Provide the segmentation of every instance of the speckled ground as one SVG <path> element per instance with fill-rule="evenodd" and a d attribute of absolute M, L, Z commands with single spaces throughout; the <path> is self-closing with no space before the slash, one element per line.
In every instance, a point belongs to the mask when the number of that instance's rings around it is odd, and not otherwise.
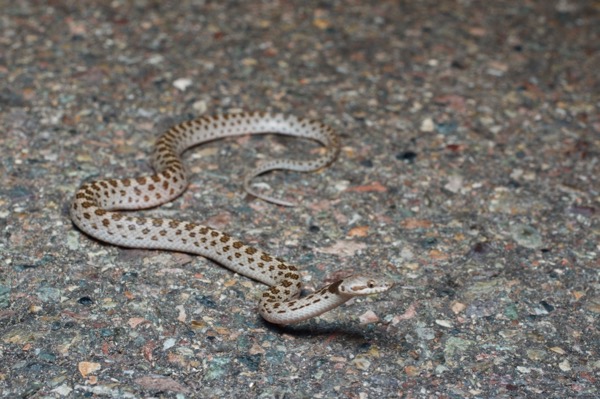
<path fill-rule="evenodd" d="M 600 73 L 600 5 L 595 0 L 463 1 L 152 1 L 0 1 L 0 397 L 13 398 L 109 397 L 246 398 L 591 398 L 600 396 Z M 157 251 L 126 250 L 99 243 L 78 232 L 66 214 L 70 196 L 83 181 L 103 176 L 124 177 L 147 173 L 152 141 L 171 124 L 200 115 L 241 110 L 281 111 L 322 120 L 338 129 L 343 139 L 342 157 L 331 167 L 318 174 L 273 173 L 260 179 L 279 195 L 302 200 L 302 206 L 284 209 L 244 195 L 240 178 L 261 158 L 308 155 L 315 145 L 274 136 L 219 141 L 187 153 L 186 159 L 194 176 L 187 193 L 172 204 L 147 212 L 210 224 L 295 263 L 304 271 L 307 291 L 346 273 L 366 271 L 387 275 L 399 284 L 389 295 L 360 300 L 304 324 L 282 329 L 267 325 L 254 309 L 262 287 L 198 257 Z"/>

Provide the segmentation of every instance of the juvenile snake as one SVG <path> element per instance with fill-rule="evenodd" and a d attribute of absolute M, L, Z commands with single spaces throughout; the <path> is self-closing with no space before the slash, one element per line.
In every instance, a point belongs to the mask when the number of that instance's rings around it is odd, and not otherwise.
<path fill-rule="evenodd" d="M 276 160 L 261 164 L 244 179 L 244 187 L 251 195 L 282 205 L 291 205 L 290 203 L 256 193 L 250 185 L 251 179 L 265 172 L 277 169 L 310 172 L 326 166 L 333 162 L 339 153 L 339 139 L 331 128 L 319 122 L 279 114 L 253 113 L 242 113 L 201 118 L 174 126 L 161 136 L 156 143 L 152 161 L 156 174 L 144 177 L 100 180 L 84 184 L 77 191 L 70 207 L 71 219 L 82 231 L 99 240 L 123 247 L 170 250 L 197 254 L 211 259 L 238 273 L 271 286 L 262 295 L 259 305 L 259 311 L 263 318 L 274 324 L 292 324 L 317 316 L 342 304 L 355 296 L 381 293 L 391 288 L 392 283 L 382 277 L 352 276 L 335 282 L 305 297 L 300 297 L 301 288 L 300 275 L 296 267 L 233 238 L 229 235 L 207 226 L 177 220 L 126 216 L 116 210 L 133 210 L 154 207 L 173 200 L 185 191 L 188 184 L 187 176 L 179 155 L 191 146 L 226 137 L 269 132 L 315 140 L 325 147 L 324 155 L 311 160 Z"/>

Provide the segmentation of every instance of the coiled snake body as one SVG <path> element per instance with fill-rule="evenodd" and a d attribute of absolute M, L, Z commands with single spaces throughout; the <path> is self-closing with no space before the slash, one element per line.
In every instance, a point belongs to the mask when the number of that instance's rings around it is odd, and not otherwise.
<path fill-rule="evenodd" d="M 326 149 L 324 155 L 309 161 L 279 160 L 262 163 L 245 178 L 244 187 L 250 193 L 262 199 L 282 205 L 292 204 L 256 193 L 249 184 L 253 177 L 271 170 L 280 169 L 306 172 L 313 171 L 333 163 L 339 151 L 338 138 L 331 128 L 319 122 L 289 116 L 260 113 L 243 113 L 201 118 L 174 126 L 158 139 L 153 156 L 154 175 L 134 178 L 100 180 L 84 184 L 76 192 L 70 210 L 72 220 L 82 231 L 102 241 L 124 247 L 171 250 L 202 255 L 215 261 L 234 271 L 270 286 L 263 294 L 259 306 L 259 312 L 267 321 L 277 324 L 291 324 L 317 316 L 340 305 L 355 296 L 380 293 L 391 288 L 392 283 L 386 279 L 363 276 L 352 276 L 333 283 L 307 296 L 300 298 L 301 284 L 297 268 L 256 248 L 245 244 L 227 234 L 207 226 L 177 220 L 126 216 L 116 210 L 133 210 L 154 207 L 172 200 L 184 192 L 188 183 L 186 173 L 180 158 L 182 152 L 195 145 L 221 138 L 246 134 L 271 132 L 319 141 Z"/>

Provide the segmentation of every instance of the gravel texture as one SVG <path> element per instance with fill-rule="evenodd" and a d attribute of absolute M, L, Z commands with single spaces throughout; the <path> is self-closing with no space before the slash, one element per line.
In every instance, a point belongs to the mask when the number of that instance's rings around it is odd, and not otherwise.
<path fill-rule="evenodd" d="M 97 397 L 102 398 L 591 398 L 600 396 L 600 5 L 594 0 L 318 1 L 0 1 L 0 397 L 13 398 Z M 397 280 L 397 287 L 389 294 L 353 302 L 312 321 L 283 329 L 266 324 L 255 311 L 262 286 L 197 256 L 156 251 L 128 250 L 102 244 L 82 234 L 70 222 L 67 211 L 70 198 L 83 181 L 101 177 L 132 177 L 149 172 L 148 157 L 155 138 L 170 125 L 193 117 L 240 110 L 280 111 L 322 120 L 340 132 L 344 146 L 339 161 L 317 174 L 272 173 L 259 179 L 279 196 L 301 200 L 301 206 L 282 209 L 243 194 L 242 177 L 260 158 L 309 156 L 318 146 L 298 140 L 269 136 L 221 140 L 190 151 L 185 157 L 193 176 L 189 190 L 175 202 L 146 213 L 210 224 L 300 266 L 308 292 L 347 273 L 371 271 Z"/>

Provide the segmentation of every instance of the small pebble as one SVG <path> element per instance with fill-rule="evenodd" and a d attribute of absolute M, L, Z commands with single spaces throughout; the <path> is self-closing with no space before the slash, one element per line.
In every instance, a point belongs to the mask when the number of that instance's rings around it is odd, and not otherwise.
<path fill-rule="evenodd" d="M 173 86 L 177 88 L 177 89 L 181 91 L 185 91 L 188 87 L 192 85 L 192 80 L 188 78 L 182 78 L 178 79 L 173 82 Z"/>
<path fill-rule="evenodd" d="M 406 151 L 396 155 L 396 159 L 405 161 L 406 162 L 412 162 L 416 159 L 417 155 L 417 153 L 412 151 Z"/>
<path fill-rule="evenodd" d="M 431 118 L 427 118 L 423 120 L 420 126 L 420 131 L 428 133 L 429 132 L 433 132 L 435 129 L 435 125 L 432 119 Z"/>
<path fill-rule="evenodd" d="M 542 246 L 542 238 L 538 231 L 534 227 L 522 224 L 514 224 L 510 229 L 511 234 L 513 239 L 520 245 L 527 248 L 534 249 L 538 248 Z"/>
<path fill-rule="evenodd" d="M 88 296 L 83 296 L 85 297 L 81 297 L 78 301 L 78 303 L 85 306 L 89 306 L 93 304 L 93 302 L 92 298 Z"/>

